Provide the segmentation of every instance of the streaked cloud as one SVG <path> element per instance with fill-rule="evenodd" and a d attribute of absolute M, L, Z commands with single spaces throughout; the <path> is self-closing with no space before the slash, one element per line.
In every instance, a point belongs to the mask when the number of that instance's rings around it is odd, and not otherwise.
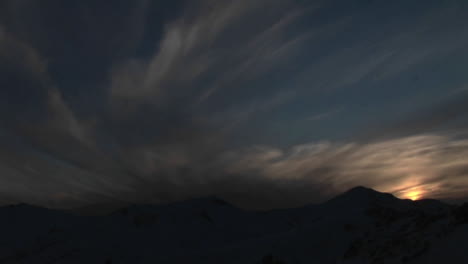
<path fill-rule="evenodd" d="M 313 115 L 307 118 L 306 119 L 306 120 L 311 121 L 318 121 L 320 120 L 329 118 L 342 111 L 342 108 L 334 108 L 334 109 Z"/>
<path fill-rule="evenodd" d="M 116 1 L 111 5 L 94 1 L 27 1 L 5 0 L 0 3 L 0 142 L 0 184 L 0 200 L 27 200 L 55 206 L 103 201 L 158 202 L 215 194 L 250 207 L 280 207 L 320 201 L 355 185 L 364 185 L 406 197 L 463 198 L 468 184 L 465 177 L 467 111 L 466 78 L 467 55 L 466 7 L 459 2 L 355 1 L 214 1 Z"/>
<path fill-rule="evenodd" d="M 302 10 L 288 1 L 279 1 L 274 3 L 266 1 L 256 1 L 251 3 L 231 1 L 222 4 L 211 1 L 203 1 L 195 5 L 188 5 L 179 19 L 165 25 L 163 34 L 150 60 L 130 59 L 120 64 L 115 65 L 111 75 L 111 96 L 116 102 L 123 101 L 131 104 L 148 103 L 160 104 L 164 101 L 171 100 L 171 94 L 182 91 L 198 98 L 195 103 L 204 101 L 220 88 L 228 88 L 234 83 L 250 80 L 281 62 L 286 62 L 291 53 L 297 51 L 311 33 L 306 31 L 291 35 L 287 32 L 309 9 Z M 204 78 L 208 78 L 207 87 L 200 87 L 198 83 Z M 267 10 L 263 16 L 257 14 L 261 10 Z M 255 21 L 255 26 L 247 27 Z M 227 35 L 228 30 L 233 32 Z"/>
<path fill-rule="evenodd" d="M 381 191 L 394 193 L 404 198 L 407 191 L 416 188 L 420 189 L 422 198 L 460 198 L 464 196 L 468 188 L 460 189 L 461 186 L 467 186 L 468 178 L 466 174 L 468 150 L 468 140 L 454 138 L 449 135 L 421 135 L 363 144 L 357 143 L 341 143 L 321 142 L 295 146 L 286 150 L 268 147 L 258 147 L 237 153 L 231 153 L 232 163 L 228 166 L 230 173 L 239 173 L 258 174 L 273 180 L 295 179 L 314 186 L 324 184 L 331 188 L 330 192 L 340 192 L 358 185 L 366 185 Z M 455 190 L 451 190 L 453 186 L 458 186 Z"/>

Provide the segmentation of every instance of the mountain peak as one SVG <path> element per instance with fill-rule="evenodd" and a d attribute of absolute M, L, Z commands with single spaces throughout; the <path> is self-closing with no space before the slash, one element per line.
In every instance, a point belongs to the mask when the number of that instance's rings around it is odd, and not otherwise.
<path fill-rule="evenodd" d="M 363 186 L 358 186 L 354 187 L 345 192 L 344 194 L 369 194 L 367 195 L 374 194 L 383 194 L 373 189 Z"/>
<path fill-rule="evenodd" d="M 367 198 L 386 197 L 386 199 L 392 199 L 390 198 L 397 199 L 392 194 L 380 192 L 370 188 L 362 186 L 358 186 L 350 189 L 337 197 L 348 198 Z"/>
<path fill-rule="evenodd" d="M 393 203 L 400 200 L 391 194 L 389 193 L 385 193 L 379 192 L 373 189 L 362 186 L 357 186 L 347 191 L 342 194 L 337 196 L 325 203 L 328 204 L 333 204 L 341 206 L 357 206 L 359 207 L 363 206 L 365 207 L 371 204 L 376 204 L 374 203 L 383 204 L 388 204 Z"/>

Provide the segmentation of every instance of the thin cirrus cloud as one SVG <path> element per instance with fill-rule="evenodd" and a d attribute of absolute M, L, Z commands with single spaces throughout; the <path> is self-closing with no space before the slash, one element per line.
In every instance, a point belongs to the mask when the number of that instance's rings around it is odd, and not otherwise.
<path fill-rule="evenodd" d="M 111 74 L 111 96 L 113 100 L 118 102 L 122 100 L 134 104 L 144 103 L 148 101 L 161 103 L 176 92 L 171 90 L 182 91 L 199 98 L 193 102 L 202 102 L 219 89 L 230 86 L 232 82 L 239 83 L 243 80 L 251 79 L 279 63 L 286 61 L 288 56 L 305 40 L 309 32 L 292 35 L 287 33 L 299 18 L 311 10 L 300 10 L 288 1 L 279 1 L 274 4 L 268 4 L 264 1 L 219 3 L 212 1 L 203 1 L 196 5 L 190 5 L 186 8 L 185 15 L 165 25 L 162 36 L 152 57 L 148 60 L 131 59 L 115 66 Z M 268 15 L 262 16 L 256 16 L 258 12 L 266 7 Z M 208 79 L 201 88 L 199 84 L 202 78 Z M 229 29 L 233 34 L 226 34 Z M 250 25 L 250 30 L 244 30 Z M 213 72 L 218 73 L 213 76 Z"/>
<path fill-rule="evenodd" d="M 403 198 L 410 198 L 404 194 L 409 190 L 418 189 L 422 197 L 443 199 L 452 198 L 463 198 L 467 190 L 466 161 L 468 153 L 468 141 L 464 139 L 458 139 L 449 135 L 439 135 L 421 135 L 394 139 L 364 144 L 360 143 L 341 143 L 323 142 L 299 145 L 286 150 L 269 147 L 257 147 L 235 153 L 230 153 L 231 162 L 227 168 L 228 172 L 234 174 L 246 174 L 261 175 L 274 181 L 295 180 L 315 186 L 322 184 L 329 187 L 329 193 L 343 191 L 358 185 L 367 185 L 381 191 L 393 193 Z"/>
<path fill-rule="evenodd" d="M 2 105 L 0 143 L 6 150 L 0 154 L 1 181 L 6 183 L 0 193 L 0 199 L 7 201 L 33 201 L 50 206 L 63 206 L 110 201 L 131 202 L 163 202 L 191 197 L 215 194 L 247 207 L 264 208 L 293 206 L 323 200 L 354 185 L 364 185 L 406 197 L 417 191 L 421 197 L 462 198 L 467 184 L 465 178 L 466 142 L 464 138 L 466 110 L 464 87 L 468 81 L 461 69 L 467 66 L 465 8 L 459 0 L 450 3 L 391 1 L 223 1 L 204 0 L 195 2 L 179 1 L 115 1 L 113 6 L 93 1 L 67 2 L 51 0 L 42 1 L 6 1 L 0 3 L 0 101 Z"/>
<path fill-rule="evenodd" d="M 257 146 L 220 152 L 206 160 L 195 155 L 190 155 L 181 148 L 170 146 L 163 151 L 153 152 L 146 150 L 146 156 L 135 156 L 141 162 L 139 168 L 147 168 L 147 171 L 140 171 L 141 175 L 146 175 L 143 180 L 129 185 L 134 190 L 129 190 L 133 199 L 160 201 L 177 200 L 202 195 L 215 194 L 243 207 L 257 209 L 262 208 L 298 206 L 313 201 L 318 202 L 358 185 L 365 185 L 384 192 L 390 192 L 402 198 L 415 198 L 409 194 L 417 191 L 419 198 L 456 199 L 464 199 L 467 190 L 466 161 L 468 154 L 468 141 L 455 135 L 445 134 L 421 134 L 421 135 L 390 139 L 367 143 L 351 142 L 346 143 L 332 142 L 313 142 L 294 146 L 284 149 L 271 146 Z M 152 177 L 151 171 L 168 177 Z M 252 202 L 254 196 L 256 202 Z"/>

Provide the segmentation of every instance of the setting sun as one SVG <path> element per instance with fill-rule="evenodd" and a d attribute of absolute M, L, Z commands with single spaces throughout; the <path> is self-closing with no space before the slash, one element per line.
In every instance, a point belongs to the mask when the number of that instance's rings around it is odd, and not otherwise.
<path fill-rule="evenodd" d="M 405 189 L 398 192 L 397 191 L 397 196 L 404 199 L 409 199 L 414 201 L 422 199 L 426 194 L 427 190 L 427 189 L 422 186 L 418 185 L 420 186 L 410 187 Z"/>
<path fill-rule="evenodd" d="M 413 200 L 413 201 L 418 200 L 421 198 L 421 192 L 418 190 L 414 190 L 410 191 L 405 194 L 406 198 Z"/>

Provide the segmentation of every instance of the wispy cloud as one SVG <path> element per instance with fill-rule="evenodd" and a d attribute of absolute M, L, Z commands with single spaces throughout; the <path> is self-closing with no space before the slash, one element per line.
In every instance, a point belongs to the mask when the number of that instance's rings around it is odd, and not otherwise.
<path fill-rule="evenodd" d="M 49 88 L 49 99 L 48 104 L 50 113 L 48 122 L 50 126 L 62 131 L 67 134 L 72 136 L 84 144 L 94 145 L 94 141 L 92 138 L 92 132 L 91 122 L 86 123 L 80 120 L 78 120 L 73 112 L 63 99 L 62 95 L 60 94 L 60 90 L 53 88 Z"/>
<path fill-rule="evenodd" d="M 328 111 L 322 112 L 311 116 L 307 118 L 306 119 L 306 120 L 311 121 L 317 121 L 329 118 L 339 113 L 344 109 L 341 108 L 335 108 Z"/>
<path fill-rule="evenodd" d="M 18 67 L 21 67 L 29 73 L 32 77 L 44 82 L 48 82 L 47 67 L 47 61 L 44 57 L 39 54 L 39 52 L 27 43 L 17 38 L 9 32 L 0 24 L 0 57 L 1 63 L 8 63 L 12 66 L 14 65 Z"/>
<path fill-rule="evenodd" d="M 122 199 L 130 201 L 165 201 L 200 195 L 217 194 L 248 206 L 254 196 L 260 207 L 294 205 L 321 200 L 355 185 L 365 185 L 404 196 L 411 190 L 417 189 L 426 197 L 447 198 L 460 197 L 468 185 L 464 161 L 468 156 L 466 137 L 445 132 L 449 122 L 457 132 L 466 128 L 467 102 L 465 89 L 453 90 L 467 83 L 463 71 L 468 36 L 465 29 L 464 14 L 456 4 L 430 4 L 422 6 L 404 2 L 360 1 L 349 5 L 347 1 L 218 1 L 212 0 L 163 2 L 144 0 L 117 3 L 111 6 L 93 1 L 65 2 L 9 1 L 0 2 L 0 104 L 1 130 L 24 140 L 20 145 L 3 138 L 0 143 L 11 147 L 0 155 L 1 181 L 12 184 L 0 188 L 7 201 L 15 196 L 47 202 L 51 199 L 93 202 L 102 199 Z M 336 138 L 330 135 L 338 131 L 347 135 Z M 419 95 L 424 104 L 412 100 Z M 360 135 L 350 139 L 351 130 Z M 449 96 L 443 89 L 454 91 Z"/>
<path fill-rule="evenodd" d="M 385 192 L 391 192 L 406 198 L 404 194 L 408 189 L 420 188 L 421 196 L 427 198 L 445 198 L 462 197 L 468 189 L 467 163 L 468 149 L 468 140 L 453 138 L 449 135 L 420 135 L 366 144 L 350 143 L 337 143 L 323 142 L 299 145 L 286 150 L 269 147 L 259 147 L 237 153 L 231 153 L 232 161 L 229 167 L 229 172 L 236 173 L 258 174 L 273 180 L 295 179 L 314 186 L 323 184 L 331 187 L 330 192 L 342 191 L 357 185 L 366 185 Z M 460 190 L 459 186 L 466 186 Z M 456 190 L 451 188 L 457 186 Z"/>
<path fill-rule="evenodd" d="M 178 90 L 190 94 L 195 94 L 199 99 L 193 102 L 199 103 L 205 100 L 220 88 L 231 87 L 232 83 L 236 83 L 240 85 L 242 81 L 249 80 L 273 67 L 278 63 L 287 59 L 291 52 L 298 50 L 299 45 L 305 41 L 307 34 L 301 33 L 288 36 L 287 31 L 305 11 L 302 11 L 287 1 L 273 3 L 266 1 L 258 1 L 254 3 L 238 2 L 233 1 L 223 5 L 209 1 L 204 1 L 200 5 L 187 7 L 183 16 L 166 25 L 162 38 L 152 58 L 144 61 L 132 59 L 114 67 L 111 77 L 111 95 L 116 102 L 122 101 L 134 103 L 151 101 L 162 103 Z M 198 82 L 208 78 L 208 88 L 199 87 Z M 256 26 L 250 28 L 246 25 L 253 23 L 254 16 Z M 259 10 L 268 10 L 265 14 L 258 16 Z M 211 8 L 202 8 L 207 5 Z"/>

